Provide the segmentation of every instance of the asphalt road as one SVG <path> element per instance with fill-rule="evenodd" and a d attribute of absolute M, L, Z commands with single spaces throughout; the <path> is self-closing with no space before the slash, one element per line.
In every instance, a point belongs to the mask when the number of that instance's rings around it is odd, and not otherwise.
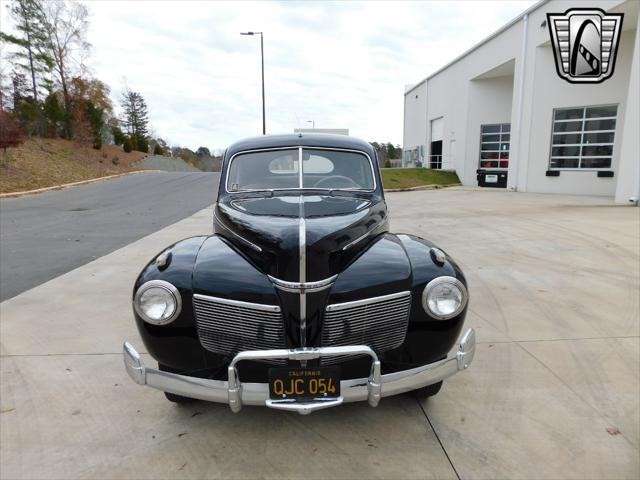
<path fill-rule="evenodd" d="M 214 202 L 216 198 L 219 173 L 192 173 L 164 172 L 138 174 L 45 193 L 0 201 L 0 300 L 5 300 L 124 246 L 138 239 L 189 216 Z M 148 252 L 150 256 L 157 252 Z"/>

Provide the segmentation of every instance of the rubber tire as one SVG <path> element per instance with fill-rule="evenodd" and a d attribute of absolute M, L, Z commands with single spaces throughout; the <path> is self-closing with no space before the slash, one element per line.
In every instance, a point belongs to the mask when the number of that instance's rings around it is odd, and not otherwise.
<path fill-rule="evenodd" d="M 196 401 L 196 399 L 175 394 L 167 392 L 163 392 L 165 396 L 170 402 L 178 404 L 184 404 L 191 403 Z M 162 364 L 158 364 L 159 370 L 168 372 L 173 373 L 180 373 L 172 368 Z"/>
<path fill-rule="evenodd" d="M 444 382 L 440 381 L 440 382 L 420 388 L 413 391 L 414 394 L 417 398 L 422 399 L 434 396 L 439 392 Z"/>
<path fill-rule="evenodd" d="M 178 404 L 183 404 L 192 403 L 196 401 L 196 399 L 190 398 L 167 392 L 164 392 L 165 395 L 167 399 L 171 402 Z"/>

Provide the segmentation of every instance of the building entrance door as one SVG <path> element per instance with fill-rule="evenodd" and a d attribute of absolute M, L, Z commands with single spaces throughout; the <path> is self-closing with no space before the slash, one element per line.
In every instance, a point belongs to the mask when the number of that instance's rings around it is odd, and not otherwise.
<path fill-rule="evenodd" d="M 442 169 L 442 140 L 441 140 L 431 142 L 430 169 Z"/>
<path fill-rule="evenodd" d="M 443 120 L 443 117 L 431 120 L 431 137 L 429 163 L 429 168 L 436 169 L 441 169 L 442 167 Z"/>

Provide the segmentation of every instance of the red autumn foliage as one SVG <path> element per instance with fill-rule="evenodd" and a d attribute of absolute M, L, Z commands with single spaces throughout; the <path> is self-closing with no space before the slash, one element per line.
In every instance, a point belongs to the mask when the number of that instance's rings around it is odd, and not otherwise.
<path fill-rule="evenodd" d="M 0 148 L 4 149 L 5 156 L 7 147 L 15 147 L 23 143 L 22 131 L 18 125 L 8 112 L 0 110 Z"/>

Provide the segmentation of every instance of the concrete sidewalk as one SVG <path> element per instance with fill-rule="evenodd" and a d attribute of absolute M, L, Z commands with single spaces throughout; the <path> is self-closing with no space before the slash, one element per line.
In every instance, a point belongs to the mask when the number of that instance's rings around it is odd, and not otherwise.
<path fill-rule="evenodd" d="M 385 399 L 377 409 L 357 403 L 303 417 L 261 408 L 247 408 L 235 416 L 224 406 L 202 403 L 181 407 L 168 403 L 160 392 L 133 385 L 124 371 L 120 351 L 124 338 L 142 348 L 130 311 L 131 288 L 136 275 L 153 254 L 177 239 L 211 231 L 210 208 L 0 304 L 1 395 L 0 400 L 0 478 L 272 478 L 276 477 L 345 478 L 637 478 L 640 473 L 639 341 L 640 227 L 637 209 L 610 205 L 607 200 L 454 188 L 444 190 L 389 194 L 393 231 L 414 233 L 433 240 L 458 260 L 469 280 L 471 299 L 467 325 L 477 328 L 480 343 L 472 369 L 448 380 L 439 395 L 420 404 L 408 395 Z"/>

